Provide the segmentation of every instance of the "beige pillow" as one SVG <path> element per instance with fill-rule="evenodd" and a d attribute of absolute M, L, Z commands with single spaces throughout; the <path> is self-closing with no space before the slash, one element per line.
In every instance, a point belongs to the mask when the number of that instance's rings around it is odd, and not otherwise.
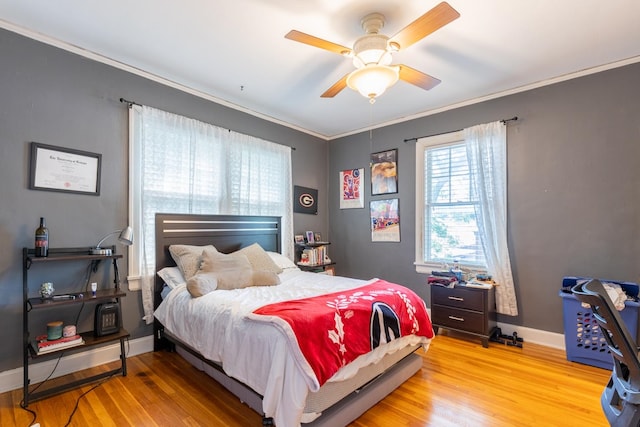
<path fill-rule="evenodd" d="M 258 243 L 255 243 L 239 250 L 233 253 L 240 253 L 246 255 L 254 271 L 255 270 L 265 270 L 274 272 L 276 274 L 282 273 L 282 269 L 277 265 L 269 255 Z"/>
<path fill-rule="evenodd" d="M 217 280 L 217 289 L 225 289 L 223 290 L 237 289 L 252 286 L 253 282 L 252 278 L 253 272 L 251 265 L 246 255 L 238 253 L 228 254 L 223 254 L 211 249 L 207 248 L 202 252 L 202 263 L 199 274 L 206 273 L 211 273 Z"/>
<path fill-rule="evenodd" d="M 271 286 L 280 284 L 280 279 L 278 275 L 272 271 L 264 270 L 253 270 L 252 279 L 252 286 Z"/>
<path fill-rule="evenodd" d="M 217 252 L 214 246 L 210 245 L 204 246 L 182 245 L 172 245 L 168 247 L 172 257 L 181 271 L 183 276 L 187 280 L 196 274 L 200 266 L 202 259 L 202 254 L 204 249 Z"/>
<path fill-rule="evenodd" d="M 217 289 L 218 281 L 214 273 L 205 273 L 199 272 L 199 273 L 191 277 L 187 282 L 186 286 L 188 291 L 192 297 L 196 298 L 207 294 Z"/>

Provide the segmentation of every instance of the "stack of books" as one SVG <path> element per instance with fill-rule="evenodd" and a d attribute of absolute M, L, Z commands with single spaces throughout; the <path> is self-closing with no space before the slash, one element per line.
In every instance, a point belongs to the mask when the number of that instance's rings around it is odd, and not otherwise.
<path fill-rule="evenodd" d="M 84 344 L 84 341 L 81 335 L 75 335 L 68 337 L 63 337 L 58 339 L 52 340 L 48 340 L 46 334 L 37 337 L 33 347 L 38 355 L 46 354 L 47 353 L 77 346 Z"/>
<path fill-rule="evenodd" d="M 328 252 L 326 246 L 319 246 L 319 247 L 304 249 L 302 253 L 300 264 L 309 265 L 319 265 L 326 264 L 331 262 L 328 256 Z"/>

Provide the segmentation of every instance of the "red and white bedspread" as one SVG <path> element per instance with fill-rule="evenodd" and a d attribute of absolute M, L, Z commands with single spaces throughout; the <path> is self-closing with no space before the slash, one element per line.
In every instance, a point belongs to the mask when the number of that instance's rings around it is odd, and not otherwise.
<path fill-rule="evenodd" d="M 412 291 L 402 286 L 378 279 L 371 284 L 345 291 L 267 305 L 256 310 L 248 317 L 257 321 L 271 322 L 280 328 L 287 337 L 290 348 L 302 369 L 313 383 L 310 387 L 312 391 L 316 391 L 342 367 L 359 357 L 394 339 L 410 335 L 417 335 L 426 338 L 433 338 L 433 330 L 423 300 Z"/>
<path fill-rule="evenodd" d="M 272 322 L 256 321 L 254 311 L 271 304 L 334 293 L 355 296 L 350 290 L 376 282 L 304 272 L 296 269 L 280 274 L 281 283 L 276 286 L 214 291 L 200 298 L 191 298 L 184 285 L 178 286 L 167 295 L 154 314 L 167 330 L 210 360 L 221 363 L 226 374 L 244 383 L 263 396 L 263 410 L 266 417 L 273 417 L 275 424 L 281 427 L 288 427 L 311 421 L 316 414 L 303 414 L 307 395 L 319 386 L 320 381 L 307 362 L 300 358 L 301 350 L 291 351 L 291 341 L 281 326 Z M 359 356 L 347 344 L 344 362 L 356 355 L 354 360 L 342 366 L 343 360 L 339 361 L 340 368 L 332 377 L 329 371 L 319 376 L 324 381 L 341 381 L 353 377 L 360 368 L 378 362 L 387 354 L 392 353 L 406 346 L 421 345 L 426 349 L 430 341 L 431 327 L 421 320 L 417 324 L 420 329 L 416 334 L 409 334 L 380 345 L 373 350 Z M 336 328 L 336 319 L 332 315 L 328 325 L 323 326 L 324 333 L 329 334 L 326 330 L 334 330 L 333 339 L 340 342 L 342 333 L 347 337 L 349 325 L 348 312 L 342 309 L 347 300 L 338 299 L 343 332 Z M 424 310 L 424 305 L 412 301 L 411 306 L 418 312 Z M 402 334 L 411 328 L 402 327 Z M 384 332 L 388 329 L 382 321 Z"/>

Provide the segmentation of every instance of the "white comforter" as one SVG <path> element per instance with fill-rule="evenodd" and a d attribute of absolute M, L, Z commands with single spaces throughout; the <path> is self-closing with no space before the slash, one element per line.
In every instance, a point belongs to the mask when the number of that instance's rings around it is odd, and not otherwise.
<path fill-rule="evenodd" d="M 192 347 L 208 359 L 221 363 L 226 374 L 244 383 L 263 396 L 263 410 L 266 417 L 272 417 L 278 427 L 292 427 L 311 420 L 302 418 L 305 403 L 312 381 L 288 350 L 287 340 L 281 331 L 271 324 L 254 322 L 246 318 L 247 314 L 264 305 L 281 301 L 296 299 L 362 286 L 369 281 L 311 273 L 293 269 L 280 274 L 281 284 L 276 286 L 214 291 L 199 298 L 192 298 L 183 284 L 170 292 L 154 313 L 167 330 Z M 425 344 L 424 340 L 412 336 L 401 338 L 362 356 L 336 373 L 329 381 L 339 381 L 352 377 L 360 367 L 377 362 L 386 354 L 408 345 Z"/>

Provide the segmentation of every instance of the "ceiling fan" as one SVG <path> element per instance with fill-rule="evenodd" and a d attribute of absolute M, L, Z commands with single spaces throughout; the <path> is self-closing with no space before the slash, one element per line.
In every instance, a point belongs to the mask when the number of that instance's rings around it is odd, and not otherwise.
<path fill-rule="evenodd" d="M 286 34 L 285 38 L 353 58 L 353 63 L 356 69 L 343 77 L 321 95 L 321 97 L 330 98 L 335 96 L 347 86 L 370 99 L 371 104 L 389 87 L 396 83 L 399 79 L 417 86 L 425 90 L 429 90 L 439 84 L 440 80 L 403 64 L 391 65 L 393 53 L 406 48 L 458 18 L 461 15 L 446 2 L 441 2 L 391 37 L 381 34 L 380 31 L 384 25 L 384 16 L 379 13 L 373 13 L 364 17 L 361 22 L 366 34 L 356 40 L 352 49 L 323 39 L 294 30 Z"/>

